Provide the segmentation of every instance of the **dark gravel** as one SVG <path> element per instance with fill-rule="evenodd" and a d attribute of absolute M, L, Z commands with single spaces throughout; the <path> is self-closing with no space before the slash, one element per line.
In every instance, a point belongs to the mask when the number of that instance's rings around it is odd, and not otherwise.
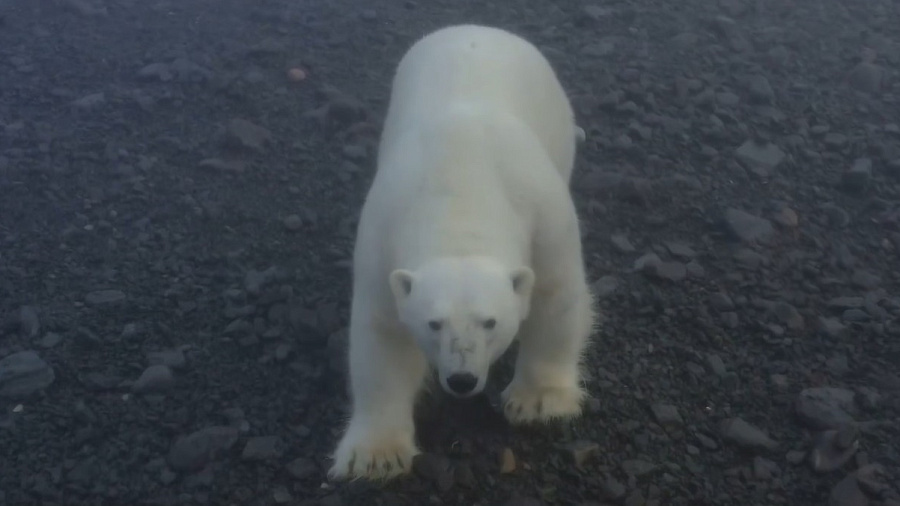
<path fill-rule="evenodd" d="M 473 1 L 225 0 L 10 0 L 0 4 L 0 505 L 452 505 L 899 505 L 900 491 L 900 4 L 891 0 L 731 0 L 551 2 L 536 0 Z M 327 462 L 347 415 L 343 354 L 355 220 L 374 167 L 374 146 L 395 63 L 414 40 L 428 31 L 454 22 L 480 22 L 510 28 L 540 45 L 558 69 L 587 133 L 573 185 L 584 223 L 586 257 L 605 316 L 588 361 L 590 400 L 580 421 L 544 429 L 510 430 L 496 408 L 496 396 L 511 371 L 504 361 L 489 394 L 468 404 L 433 398 L 423 405 L 419 434 L 425 451 L 411 476 L 382 488 L 363 483 L 325 485 Z M 293 66 L 307 73 L 299 83 L 286 77 Z"/>

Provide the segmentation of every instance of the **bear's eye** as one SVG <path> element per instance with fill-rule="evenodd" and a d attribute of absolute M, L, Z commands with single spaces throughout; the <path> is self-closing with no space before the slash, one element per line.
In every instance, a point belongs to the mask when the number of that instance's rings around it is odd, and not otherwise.
<path fill-rule="evenodd" d="M 442 323 L 440 321 L 436 320 L 432 320 L 428 322 L 428 324 L 429 328 L 433 331 L 440 331 L 442 327 Z"/>
<path fill-rule="evenodd" d="M 496 325 L 496 320 L 493 318 L 489 318 L 483 322 L 483 327 L 487 330 L 493 330 Z"/>

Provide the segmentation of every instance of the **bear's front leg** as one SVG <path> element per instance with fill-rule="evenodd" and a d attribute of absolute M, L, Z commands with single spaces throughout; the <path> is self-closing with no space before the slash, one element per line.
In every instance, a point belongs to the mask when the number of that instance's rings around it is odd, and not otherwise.
<path fill-rule="evenodd" d="M 365 327 L 356 321 L 351 323 L 351 334 L 349 340 L 349 371 L 353 406 L 349 424 L 333 455 L 333 464 L 328 473 L 329 478 L 337 480 L 362 478 L 372 480 L 389 479 L 410 472 L 413 457 L 419 453 L 415 442 L 414 405 L 427 371 L 427 366 L 424 356 L 414 343 L 404 340 L 400 336 L 386 335 Z"/>
<path fill-rule="evenodd" d="M 537 249 L 536 260 L 537 284 L 531 300 L 531 309 L 519 332 L 519 350 L 513 379 L 502 394 L 504 414 L 511 423 L 547 422 L 556 419 L 573 417 L 581 414 L 581 405 L 586 393 L 581 383 L 581 360 L 594 326 L 595 317 L 593 297 L 587 284 L 580 248 L 580 239 L 576 228 L 565 239 L 544 243 L 544 248 Z"/>

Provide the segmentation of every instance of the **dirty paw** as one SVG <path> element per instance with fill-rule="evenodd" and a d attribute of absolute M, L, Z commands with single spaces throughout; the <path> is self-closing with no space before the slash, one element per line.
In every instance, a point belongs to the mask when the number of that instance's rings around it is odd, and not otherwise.
<path fill-rule="evenodd" d="M 364 479 L 375 481 L 391 479 L 407 473 L 411 470 L 413 457 L 419 453 L 413 441 L 412 435 L 391 431 L 391 433 L 351 429 L 340 442 L 333 456 L 334 462 L 327 475 L 331 480 Z"/>
<path fill-rule="evenodd" d="M 519 385 L 511 384 L 503 393 L 502 398 L 505 417 L 512 423 L 519 424 L 534 422 L 545 423 L 557 419 L 569 418 L 577 416 L 581 413 L 581 406 L 585 393 L 581 388 L 575 387 L 562 388 L 558 387 L 530 388 Z"/>

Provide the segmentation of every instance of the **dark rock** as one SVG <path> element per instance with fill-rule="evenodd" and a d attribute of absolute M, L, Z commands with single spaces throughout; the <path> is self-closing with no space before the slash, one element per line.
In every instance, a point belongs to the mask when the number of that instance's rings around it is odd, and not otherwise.
<path fill-rule="evenodd" d="M 167 460 L 172 468 L 179 471 L 196 471 L 201 469 L 210 462 L 231 449 L 238 439 L 238 430 L 232 427 L 222 426 L 212 426 L 197 431 L 176 441 L 170 450 Z"/>
<path fill-rule="evenodd" d="M 735 208 L 728 208 L 725 213 L 725 221 L 729 231 L 737 238 L 744 242 L 750 243 L 760 241 L 765 241 L 774 234 L 774 229 L 770 221 Z"/>
<path fill-rule="evenodd" d="M 53 368 L 34 351 L 23 351 L 6 356 L 0 360 L 0 397 L 15 398 L 22 398 L 30 396 L 49 387 L 54 381 L 56 377 Z"/>
<path fill-rule="evenodd" d="M 764 450 L 772 450 L 777 447 L 777 443 L 759 429 L 739 418 L 730 418 L 723 421 L 720 428 L 723 438 L 742 447 L 749 449 Z"/>
<path fill-rule="evenodd" d="M 829 387 L 821 387 L 819 388 L 809 388 L 801 391 L 795 404 L 795 411 L 800 420 L 809 427 L 818 430 L 836 429 L 854 422 L 852 415 L 855 411 L 855 393 L 851 390 Z"/>

